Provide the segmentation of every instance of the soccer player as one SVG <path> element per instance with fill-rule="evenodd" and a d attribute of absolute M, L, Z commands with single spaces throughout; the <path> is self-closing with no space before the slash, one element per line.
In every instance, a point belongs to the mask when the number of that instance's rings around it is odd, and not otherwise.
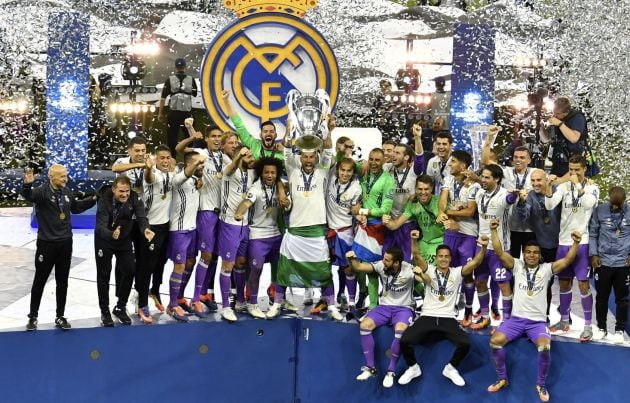
<path fill-rule="evenodd" d="M 403 260 L 402 251 L 394 246 L 386 251 L 382 260 L 374 263 L 358 262 L 354 251 L 348 251 L 346 255 L 350 265 L 350 270 L 367 273 L 375 273 L 379 276 L 383 290 L 378 306 L 370 310 L 360 324 L 361 344 L 366 361 L 366 366 L 361 367 L 361 372 L 356 379 L 360 381 L 366 380 L 376 375 L 374 351 L 374 339 L 372 333 L 377 327 L 391 324 L 394 328 L 394 339 L 391 346 L 390 362 L 385 376 L 383 380 L 383 386 L 387 388 L 392 386 L 400 351 L 400 339 L 414 317 L 413 309 L 414 303 L 413 297 L 414 281 L 415 276 L 413 266 Z"/>
<path fill-rule="evenodd" d="M 503 243 L 509 250 L 509 214 L 510 206 L 516 202 L 518 191 L 509 191 L 500 186 L 503 175 L 503 171 L 498 165 L 490 164 L 483 169 L 481 179 L 483 189 L 477 192 L 476 199 L 479 216 L 479 236 L 488 235 L 490 231 L 489 222 L 495 219 L 499 219 L 499 232 L 502 236 Z M 484 261 L 475 271 L 475 279 L 481 311 L 481 316 L 478 321 L 470 325 L 472 329 L 481 329 L 490 326 L 489 311 L 489 298 L 487 282 L 490 275 L 491 281 L 498 283 L 503 299 L 503 315 L 505 319 L 509 318 L 511 310 L 512 298 L 512 292 L 510 282 L 512 277 L 511 273 L 504 268 L 492 249 L 494 245 L 489 245 Z M 499 318 L 498 311 L 494 317 Z"/>
<path fill-rule="evenodd" d="M 241 202 L 236 210 L 234 217 L 237 221 L 243 220 L 249 209 L 250 220 L 248 248 L 247 255 L 251 271 L 248 280 L 248 287 L 250 291 L 249 301 L 247 305 L 247 311 L 253 318 L 266 319 L 266 315 L 259 309 L 258 302 L 259 282 L 263 267 L 266 262 L 276 264 L 279 259 L 279 251 L 282 239 L 282 235 L 278 227 L 278 220 L 280 212 L 279 189 L 277 182 L 282 171 L 282 161 L 271 157 L 263 157 L 256 161 L 255 170 L 257 179 L 248 190 L 246 199 Z M 272 272 L 272 282 L 276 281 L 275 276 Z"/>
<path fill-rule="evenodd" d="M 440 194 L 438 223 L 443 223 L 445 227 L 444 242 L 450 248 L 452 255 L 452 263 L 456 266 L 464 266 L 475 254 L 478 232 L 476 195 L 480 188 L 479 184 L 467 178 L 468 170 L 473 161 L 470 154 L 461 150 L 452 151 L 449 165 L 451 174 L 444 178 Z M 464 316 L 461 325 L 467 328 L 472 322 L 472 308 L 475 286 L 473 277 L 471 273 L 464 276 L 463 287 L 465 302 Z"/>
<path fill-rule="evenodd" d="M 130 180 L 132 184 L 132 190 L 135 191 L 140 197 L 142 194 L 143 176 L 145 167 L 146 153 L 146 139 L 141 136 L 137 136 L 129 140 L 128 145 L 128 156 L 117 159 L 112 166 L 111 170 L 118 175 L 126 175 Z"/>
<path fill-rule="evenodd" d="M 384 162 L 384 164 L 388 164 L 386 166 L 388 169 L 390 166 L 393 154 L 394 147 L 395 147 L 397 143 L 395 141 L 391 140 L 385 140 L 387 141 L 383 142 L 381 147 L 383 152 Z"/>
<path fill-rule="evenodd" d="M 578 230 L 571 233 L 572 244 L 563 258 L 551 263 L 541 263 L 541 251 L 539 245 L 534 240 L 526 242 L 523 253 L 525 259 L 516 259 L 503 250 L 502 242 L 503 236 L 499 234 L 500 222 L 495 218 L 490 224 L 491 235 L 494 252 L 505 268 L 513 273 L 514 283 L 514 305 L 511 317 L 505 319 L 492 335 L 490 341 L 492 356 L 498 375 L 498 381 L 488 387 L 488 392 L 496 392 L 508 385 L 508 381 L 506 365 L 506 354 L 503 347 L 510 342 L 525 335 L 535 344 L 538 350 L 538 376 L 536 386 L 541 401 L 548 401 L 550 397 L 546 384 L 546 379 L 550 365 L 550 350 L 551 338 L 546 324 L 547 290 L 550 278 L 554 275 L 569 267 L 577 255 L 582 236 Z"/>
<path fill-rule="evenodd" d="M 448 132 L 439 132 L 435 138 L 435 145 L 436 155 L 427 162 L 425 167 L 424 154 L 418 162 L 422 162 L 423 169 L 426 168 L 426 174 L 432 178 L 435 184 L 435 194 L 438 194 L 441 188 L 442 181 L 446 176 L 451 174 L 450 170 L 449 161 L 451 155 L 453 139 Z"/>
<path fill-rule="evenodd" d="M 408 367 L 399 380 L 399 384 L 404 385 L 421 375 L 421 369 L 416 359 L 413 346 L 422 343 L 431 334 L 438 334 L 441 338 L 448 339 L 456 345 L 456 349 L 450 361 L 444 368 L 442 374 L 458 386 L 464 386 L 465 382 L 456 368 L 466 356 L 470 348 L 470 343 L 468 335 L 458 324 L 455 309 L 463 277 L 471 274 L 474 269 L 482 262 L 489 240 L 487 236 L 480 237 L 479 242 L 480 248 L 476 255 L 462 266 L 451 267 L 452 257 L 450 248 L 443 244 L 437 247 L 436 264 L 429 264 L 420 254 L 417 247 L 417 242 L 420 235 L 418 231 L 413 231 L 411 235 L 415 258 L 418 263 L 417 273 L 426 285 L 425 300 L 420 318 L 413 323 L 402 336 L 401 343 L 401 350 Z"/>
<path fill-rule="evenodd" d="M 44 288 L 54 266 L 55 269 L 56 293 L 56 314 L 55 325 L 64 330 L 68 330 L 72 327 L 64 316 L 72 251 L 72 228 L 70 218 L 71 213 L 78 214 L 92 207 L 97 200 L 92 197 L 81 200 L 77 199 L 71 191 L 66 188 L 68 178 L 67 170 L 64 166 L 57 164 L 52 164 L 48 170 L 49 182 L 34 189 L 32 187 L 35 177 L 32 170 L 26 170 L 21 194 L 27 200 L 33 203 L 38 223 L 37 246 L 35 254 L 35 274 L 31 290 L 29 320 L 26 326 L 27 331 L 37 330 L 38 319 L 38 313 Z"/>
<path fill-rule="evenodd" d="M 223 202 L 222 202 L 219 226 L 218 251 L 222 261 L 220 277 L 220 285 L 222 300 L 221 318 L 231 323 L 236 322 L 237 318 L 233 310 L 230 306 L 229 296 L 231 287 L 231 274 L 234 269 L 234 279 L 236 287 L 236 303 L 234 309 L 238 312 L 244 312 L 248 309 L 245 300 L 246 269 L 247 259 L 247 245 L 249 237 L 249 221 L 237 220 L 235 216 L 236 211 L 241 201 L 247 199 L 249 189 L 253 182 L 254 172 L 251 168 L 254 162 L 251 151 L 243 145 L 237 147 L 233 161 L 222 170 L 223 180 L 221 190 Z"/>
<path fill-rule="evenodd" d="M 569 313 L 572 297 L 572 281 L 573 277 L 577 278 L 581 297 L 581 302 L 584 314 L 585 325 L 580 337 L 580 341 L 587 342 L 591 340 L 593 336 L 591 324 L 592 318 L 593 297 L 591 293 L 589 282 L 589 231 L 588 227 L 591 215 L 597 204 L 599 196 L 599 188 L 585 177 L 587 162 L 582 155 L 574 155 L 569 158 L 569 181 L 561 184 L 553 191 L 552 184 L 558 179 L 552 174 L 547 184 L 545 206 L 550 211 L 558 205 L 562 204 L 559 240 L 557 259 L 565 256 L 572 243 L 572 232 L 578 231 L 583 235 L 576 259 L 568 268 L 559 275 L 560 295 L 560 308 L 561 320 L 549 328 L 552 333 L 565 332 L 570 331 Z"/>
<path fill-rule="evenodd" d="M 174 268 L 169 280 L 169 289 L 170 299 L 166 312 L 178 321 L 189 321 L 183 308 L 188 306 L 183 296 L 184 291 L 195 264 L 197 252 L 196 243 L 196 221 L 199 204 L 199 190 L 203 185 L 202 180 L 205 157 L 195 152 L 189 152 L 184 155 L 184 169 L 174 175 L 172 183 L 172 204 L 169 223 L 169 238 L 168 255 L 173 262 Z"/>

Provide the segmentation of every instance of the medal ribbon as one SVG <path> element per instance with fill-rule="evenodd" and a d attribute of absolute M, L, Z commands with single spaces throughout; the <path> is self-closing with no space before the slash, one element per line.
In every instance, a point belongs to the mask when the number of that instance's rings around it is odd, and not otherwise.
<path fill-rule="evenodd" d="M 248 171 L 246 170 L 243 171 L 241 168 L 241 176 L 242 188 L 242 192 L 243 194 L 247 193 L 248 177 Z"/>
<path fill-rule="evenodd" d="M 450 269 L 448 269 L 445 275 L 442 275 L 440 271 L 436 268 L 436 279 L 438 283 L 438 292 L 440 296 L 444 296 L 446 291 L 446 287 L 450 276 Z"/>
<path fill-rule="evenodd" d="M 621 208 L 620 213 L 614 213 L 613 211 L 612 204 L 610 207 L 611 220 L 616 231 L 620 233 L 621 229 L 622 223 L 624 219 L 625 213 L 623 206 Z M 617 215 L 619 219 L 617 220 L 614 219 L 614 215 Z"/>
<path fill-rule="evenodd" d="M 527 176 L 529 172 L 529 168 L 527 168 L 525 173 L 522 178 L 522 181 L 520 180 L 516 171 L 515 169 L 514 172 L 513 170 L 516 181 L 516 188 L 520 190 L 523 189 L 526 181 Z"/>
<path fill-rule="evenodd" d="M 498 185 L 494 192 L 490 195 L 486 203 L 484 204 L 485 198 L 486 200 L 487 193 L 484 193 L 484 194 L 481 201 L 481 206 L 482 212 L 483 214 L 487 214 L 487 211 L 490 203 L 493 197 L 497 194 L 499 190 L 499 186 Z"/>
<path fill-rule="evenodd" d="M 343 190 L 343 191 L 340 192 L 341 188 L 339 185 L 338 181 L 338 177 L 335 181 L 336 188 L 337 190 L 336 201 L 339 205 L 341 197 L 341 196 L 346 193 L 347 189 L 348 190 L 352 183 L 352 178 L 350 179 L 348 183 Z"/>
<path fill-rule="evenodd" d="M 535 282 L 536 276 L 541 266 L 537 266 L 536 270 L 532 273 L 534 274 L 530 276 L 530 274 L 532 274 L 529 269 L 526 269 L 527 283 L 527 287 L 528 291 L 532 291 L 535 284 Z"/>
<path fill-rule="evenodd" d="M 267 187 L 263 182 L 262 186 L 265 196 L 266 208 L 271 208 L 272 206 L 273 198 L 276 190 L 276 186 L 274 182 L 274 184 L 271 188 L 271 196 L 268 195 L 267 191 Z"/>
<path fill-rule="evenodd" d="M 398 172 L 397 170 L 394 170 L 394 178 L 397 184 L 397 188 L 400 189 L 402 189 L 404 184 L 406 180 L 411 167 L 407 167 L 403 174 L 402 180 L 399 181 L 399 177 Z"/>
<path fill-rule="evenodd" d="M 378 175 L 372 176 L 372 174 L 369 174 L 367 179 L 366 180 L 366 193 L 369 197 L 369 195 L 373 187 L 376 183 L 382 174 L 383 172 L 382 170 Z M 375 179 L 371 182 L 370 181 L 370 177 L 372 177 Z"/>

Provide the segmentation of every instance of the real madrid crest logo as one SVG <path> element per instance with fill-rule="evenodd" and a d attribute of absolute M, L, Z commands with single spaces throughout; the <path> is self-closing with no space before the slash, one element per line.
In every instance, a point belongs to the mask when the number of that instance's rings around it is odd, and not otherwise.
<path fill-rule="evenodd" d="M 285 102 L 286 93 L 295 88 L 304 93 L 313 93 L 318 89 L 324 89 L 330 96 L 331 106 L 335 105 L 339 91 L 339 71 L 336 59 L 331 48 L 321 34 L 310 24 L 302 20 L 307 10 L 317 6 L 317 0 L 224 0 L 225 7 L 235 10 L 238 18 L 215 36 L 206 53 L 202 67 L 200 80 L 204 104 L 212 120 L 224 130 L 230 129 L 226 108 L 221 94 L 223 90 L 231 90 L 236 104 L 237 111 L 248 127 L 258 127 L 262 122 L 270 120 L 282 125 L 288 112 Z"/>

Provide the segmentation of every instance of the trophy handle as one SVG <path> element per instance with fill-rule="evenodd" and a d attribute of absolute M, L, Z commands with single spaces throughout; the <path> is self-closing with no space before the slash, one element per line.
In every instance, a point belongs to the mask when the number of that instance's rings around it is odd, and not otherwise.
<path fill-rule="evenodd" d="M 297 117 L 295 111 L 296 107 L 295 103 L 297 99 L 301 96 L 301 92 L 296 89 L 291 89 L 287 94 L 285 101 L 287 106 L 288 112 L 288 116 L 291 120 L 292 124 L 291 133 L 291 139 L 294 140 L 297 136 Z"/>
<path fill-rule="evenodd" d="M 331 109 L 330 102 L 330 98 L 327 92 L 323 89 L 317 89 L 314 95 L 321 102 L 322 106 L 322 120 L 320 123 L 320 132 L 322 136 L 322 140 L 326 140 L 329 134 L 328 130 L 327 119 Z"/>

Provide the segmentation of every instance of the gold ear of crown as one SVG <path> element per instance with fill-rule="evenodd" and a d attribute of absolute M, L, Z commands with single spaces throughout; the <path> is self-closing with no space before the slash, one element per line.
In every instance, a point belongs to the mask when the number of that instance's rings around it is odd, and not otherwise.
<path fill-rule="evenodd" d="M 252 15 L 262 13 L 279 13 L 288 14 L 297 17 L 302 18 L 308 10 L 318 5 L 318 0 L 224 0 L 224 7 L 235 10 L 238 18 L 243 18 Z"/>

